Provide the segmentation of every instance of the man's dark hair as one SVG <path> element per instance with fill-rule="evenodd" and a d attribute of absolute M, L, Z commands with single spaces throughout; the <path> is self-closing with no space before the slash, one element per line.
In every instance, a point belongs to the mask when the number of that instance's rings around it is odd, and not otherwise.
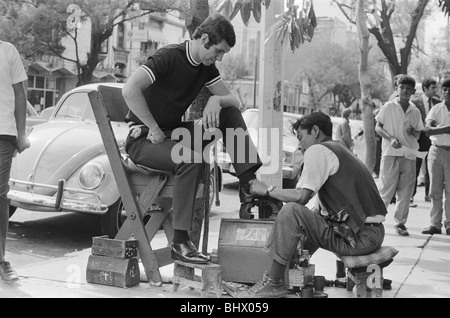
<path fill-rule="evenodd" d="M 193 39 L 199 39 L 203 34 L 207 34 L 209 38 L 209 42 L 206 47 L 207 48 L 213 45 L 218 44 L 224 40 L 230 47 L 234 47 L 236 43 L 236 37 L 233 26 L 229 20 L 225 16 L 216 13 L 211 15 L 197 28 L 193 34 Z"/>
<path fill-rule="evenodd" d="M 432 84 L 437 85 L 437 81 L 433 79 L 425 79 L 422 83 L 422 90 L 425 91 L 425 87 L 427 89 L 429 89 Z"/>
<path fill-rule="evenodd" d="M 410 85 L 415 89 L 416 82 L 413 77 L 407 75 L 403 75 L 398 78 L 398 85 L 402 85 L 400 84 L 406 85 Z"/>
<path fill-rule="evenodd" d="M 317 126 L 327 137 L 332 137 L 333 125 L 330 117 L 322 112 L 315 112 L 301 118 L 297 122 L 292 125 L 293 132 L 296 133 L 299 129 L 303 130 L 307 130 L 308 134 L 310 134 L 314 126 Z"/>
<path fill-rule="evenodd" d="M 448 78 L 444 80 L 442 84 L 442 87 L 449 88 L 450 88 L 450 78 Z"/>
<path fill-rule="evenodd" d="M 397 88 L 398 86 L 398 81 L 400 77 L 405 76 L 405 74 L 398 74 L 396 76 L 395 74 L 393 81 L 394 83 L 394 87 Z"/>

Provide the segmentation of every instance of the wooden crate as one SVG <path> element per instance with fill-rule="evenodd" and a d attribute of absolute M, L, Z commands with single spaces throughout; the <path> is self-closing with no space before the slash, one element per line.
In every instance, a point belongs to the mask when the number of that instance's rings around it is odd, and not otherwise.
<path fill-rule="evenodd" d="M 126 288 L 139 285 L 140 281 L 140 271 L 137 258 L 124 259 L 120 258 L 95 255 L 90 255 L 88 261 L 86 273 L 86 280 L 88 283 L 92 283 L 111 286 Z"/>
<path fill-rule="evenodd" d="M 97 237 L 93 237 L 92 254 L 95 255 L 120 258 L 125 259 L 129 259 L 138 256 L 138 241 L 133 239 L 127 240 L 120 240 L 110 239 L 106 236 L 101 236 Z"/>

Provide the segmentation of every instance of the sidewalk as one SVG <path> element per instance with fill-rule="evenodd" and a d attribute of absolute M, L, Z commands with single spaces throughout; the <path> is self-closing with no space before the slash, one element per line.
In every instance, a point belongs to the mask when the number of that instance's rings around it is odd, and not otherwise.
<path fill-rule="evenodd" d="M 393 212 L 394 206 L 390 205 L 385 224 L 386 232 L 385 245 L 393 246 L 399 251 L 392 264 L 384 269 L 384 277 L 392 280 L 392 290 L 383 292 L 383 298 L 450 298 L 450 236 L 445 234 L 432 236 L 421 234 L 422 228 L 429 226 L 429 210 L 431 203 L 424 202 L 424 187 L 419 187 L 416 196 L 418 207 L 410 209 L 410 215 L 407 224 L 410 233 L 410 237 L 402 237 L 396 234 L 394 229 Z M 141 282 L 139 286 L 126 289 L 86 283 L 85 277 L 86 267 L 91 248 L 62 257 L 16 268 L 20 277 L 20 281 L 10 286 L 0 281 L 0 298 L 7 298 L 168 298 L 200 298 L 200 292 L 181 286 L 177 293 L 172 291 L 172 285 L 168 282 L 161 287 L 151 286 L 146 282 Z M 220 222 L 221 217 L 232 218 L 238 218 L 237 206 L 233 211 L 223 211 L 223 207 L 213 207 L 210 220 L 210 230 L 208 251 L 217 248 Z M 327 251 L 319 250 L 310 260 L 316 266 L 315 275 L 324 275 L 328 279 L 334 279 L 336 257 Z M 331 298 L 356 298 L 356 291 L 349 292 L 342 288 L 326 287 L 324 291 Z M 163 277 L 169 282 L 174 268 L 169 265 L 161 270 Z M 153 248 L 165 243 L 162 237 L 156 237 Z M 223 297 L 230 298 L 228 294 L 223 293 Z M 209 295 L 214 298 L 214 293 Z"/>

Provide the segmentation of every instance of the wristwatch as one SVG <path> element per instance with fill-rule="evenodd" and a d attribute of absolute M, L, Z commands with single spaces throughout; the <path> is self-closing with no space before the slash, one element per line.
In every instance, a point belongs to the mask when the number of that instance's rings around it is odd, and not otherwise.
<path fill-rule="evenodd" d="M 270 185 L 267 189 L 266 195 L 269 197 L 270 196 L 270 192 L 274 190 L 275 188 L 275 186 Z"/>

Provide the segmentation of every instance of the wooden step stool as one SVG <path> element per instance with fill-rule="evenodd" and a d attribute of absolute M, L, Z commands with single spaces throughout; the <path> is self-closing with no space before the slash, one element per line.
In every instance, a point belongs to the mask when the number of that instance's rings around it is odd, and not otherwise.
<path fill-rule="evenodd" d="M 358 256 L 344 256 L 340 257 L 348 271 L 347 272 L 347 290 L 351 292 L 356 285 L 356 291 L 357 297 L 363 297 L 367 298 L 378 297 L 382 297 L 383 285 L 383 268 L 388 266 L 392 262 L 394 257 L 399 253 L 394 247 L 384 246 L 371 254 Z"/>
<path fill-rule="evenodd" d="M 173 283 L 173 291 L 176 292 L 180 285 L 185 285 L 193 289 L 201 289 L 201 298 L 207 298 L 210 291 L 212 288 L 217 298 L 220 298 L 222 294 L 222 266 L 217 264 L 207 263 L 209 264 L 193 264 L 176 260 L 174 264 L 174 274 L 172 279 Z M 195 274 L 195 269 L 201 270 L 201 276 Z"/>

